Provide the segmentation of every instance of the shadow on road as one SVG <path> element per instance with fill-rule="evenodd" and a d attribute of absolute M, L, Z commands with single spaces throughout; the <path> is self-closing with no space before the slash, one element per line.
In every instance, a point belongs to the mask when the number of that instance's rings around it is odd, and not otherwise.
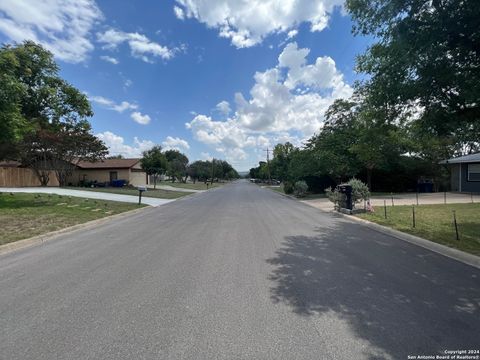
<path fill-rule="evenodd" d="M 274 268 L 269 278 L 272 282 L 271 295 L 273 302 L 286 304 L 299 316 L 309 317 L 320 314 L 317 326 L 322 326 L 322 316 L 333 313 L 335 317 L 347 322 L 353 334 L 361 340 L 365 340 L 374 348 L 379 350 L 384 355 L 366 354 L 368 358 L 383 358 L 406 359 L 408 355 L 434 355 L 448 349 L 478 349 L 480 329 L 479 305 L 480 301 L 480 271 L 424 250 L 368 230 L 358 225 L 338 221 L 335 226 L 316 230 L 316 235 L 286 237 L 275 257 L 267 260 Z"/>

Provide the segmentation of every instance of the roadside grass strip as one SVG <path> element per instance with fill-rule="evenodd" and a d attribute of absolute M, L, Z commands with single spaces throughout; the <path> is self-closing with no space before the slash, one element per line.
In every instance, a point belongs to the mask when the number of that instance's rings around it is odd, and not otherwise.
<path fill-rule="evenodd" d="M 98 202 L 82 198 L 70 197 L 66 198 L 59 195 L 53 195 L 26 193 L 0 193 L 0 245 L 28 238 L 64 228 L 139 208 L 146 206 L 130 203 L 107 201 Z"/>
<path fill-rule="evenodd" d="M 421 237 L 428 240 L 454 248 L 476 255 L 480 255 L 480 204 L 476 203 L 468 204 L 447 204 L 399 206 L 386 206 L 386 216 L 384 206 L 376 206 L 374 212 L 370 213 L 358 214 L 358 217 L 407 233 Z"/>

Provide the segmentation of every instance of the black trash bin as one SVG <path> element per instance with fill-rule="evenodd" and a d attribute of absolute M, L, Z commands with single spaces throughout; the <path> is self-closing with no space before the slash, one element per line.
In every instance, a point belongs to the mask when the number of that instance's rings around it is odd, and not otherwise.
<path fill-rule="evenodd" d="M 338 187 L 340 193 L 345 194 L 346 200 L 346 208 L 350 210 L 353 210 L 352 193 L 352 186 L 348 184 L 340 184 Z"/>

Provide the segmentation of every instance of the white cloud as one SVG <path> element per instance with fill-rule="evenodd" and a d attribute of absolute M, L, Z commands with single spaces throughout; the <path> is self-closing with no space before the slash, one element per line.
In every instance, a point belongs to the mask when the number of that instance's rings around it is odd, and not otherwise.
<path fill-rule="evenodd" d="M 335 7 L 343 4 L 344 0 L 286 0 L 282 1 L 276 0 L 245 0 L 241 1 L 235 0 L 176 0 L 177 4 L 173 9 L 179 18 L 194 18 L 212 28 L 218 29 L 220 36 L 231 40 L 232 44 L 239 48 L 248 47 L 258 44 L 267 36 L 274 33 L 287 32 L 296 28 L 303 22 L 309 23 L 311 31 L 322 31 L 327 25 L 331 14 Z"/>
<path fill-rule="evenodd" d="M 78 63 L 85 60 L 94 47 L 90 40 L 90 32 L 95 23 L 103 19 L 103 15 L 97 6 L 94 0 L 51 0 L 47 1 L 31 0 L 1 0 L 0 5 L 0 31 L 8 38 L 13 41 L 20 42 L 24 40 L 32 40 L 41 44 L 59 59 L 71 63 Z"/>
<path fill-rule="evenodd" d="M 343 76 L 336 68 L 334 60 L 329 57 L 319 57 L 312 64 L 308 64 L 306 58 L 309 53 L 309 49 L 299 49 L 296 43 L 290 43 L 284 49 L 278 59 L 278 65 L 263 72 L 258 72 L 254 75 L 255 83 L 250 92 L 250 96 L 247 100 L 241 93 L 235 94 L 235 114 L 224 121 L 216 120 L 207 115 L 197 114 L 190 122 L 186 123 L 186 128 L 191 130 L 195 139 L 214 148 L 218 151 L 234 161 L 244 159 L 252 149 L 271 147 L 279 142 L 289 141 L 297 145 L 301 145 L 302 141 L 310 137 L 322 127 L 324 119 L 324 113 L 334 100 L 340 97 L 349 97 L 352 93 L 352 88 L 344 82 Z"/>
<path fill-rule="evenodd" d="M 92 96 L 91 95 L 90 100 L 98 104 L 103 106 L 108 109 L 111 110 L 121 113 L 125 111 L 126 110 L 134 110 L 138 108 L 138 105 L 130 103 L 126 101 L 122 101 L 120 104 L 116 103 L 112 100 L 101 96 Z"/>
<path fill-rule="evenodd" d="M 109 149 L 110 155 L 121 155 L 127 158 L 134 157 L 140 157 L 143 151 L 151 149 L 155 144 L 155 143 L 149 140 L 141 140 L 134 136 L 134 142 L 133 146 L 125 144 L 124 138 L 109 131 L 105 131 L 105 132 L 97 134 L 96 135 L 99 139 L 103 141 Z"/>
<path fill-rule="evenodd" d="M 295 37 L 298 33 L 298 30 L 296 29 L 294 29 L 290 31 L 287 34 L 287 39 L 291 39 Z"/>
<path fill-rule="evenodd" d="M 216 105 L 216 110 L 223 115 L 227 116 L 230 114 L 231 110 L 229 102 L 225 101 L 222 101 Z"/>
<path fill-rule="evenodd" d="M 181 20 L 184 20 L 185 18 L 185 14 L 183 10 L 181 10 L 183 9 L 177 6 L 174 6 L 174 13 L 177 18 Z"/>
<path fill-rule="evenodd" d="M 142 125 L 146 125 L 150 123 L 151 119 L 149 115 L 143 114 L 139 113 L 141 112 L 136 111 L 131 114 L 131 118 L 136 122 Z"/>
<path fill-rule="evenodd" d="M 103 61 L 109 62 L 116 65 L 119 64 L 118 58 L 117 60 L 116 58 L 109 56 L 100 56 L 100 59 L 105 60 Z"/>
<path fill-rule="evenodd" d="M 165 150 L 169 150 L 171 149 L 175 150 L 182 151 L 190 149 L 190 145 L 189 144 L 186 140 L 176 137 L 167 136 L 167 138 L 162 143 L 162 145 Z"/>
<path fill-rule="evenodd" d="M 201 152 L 200 155 L 200 159 L 203 160 L 207 160 L 211 161 L 213 158 L 213 156 L 208 152 Z"/>
<path fill-rule="evenodd" d="M 104 44 L 103 48 L 105 49 L 114 50 L 121 44 L 125 42 L 129 45 L 132 56 L 140 59 L 151 64 L 154 58 L 159 58 L 166 60 L 173 58 L 178 49 L 171 49 L 152 41 L 144 35 L 136 32 L 134 33 L 127 33 L 119 30 L 109 29 L 102 33 L 97 33 L 97 41 Z"/>

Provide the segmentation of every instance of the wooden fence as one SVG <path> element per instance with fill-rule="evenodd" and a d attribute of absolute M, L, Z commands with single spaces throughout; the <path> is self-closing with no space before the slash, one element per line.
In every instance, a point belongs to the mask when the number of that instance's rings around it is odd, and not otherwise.
<path fill-rule="evenodd" d="M 27 168 L 13 167 L 0 167 L 0 187 L 30 187 L 41 186 L 40 182 L 38 178 L 35 174 L 33 170 Z M 59 186 L 57 179 L 53 171 L 52 173 L 51 171 L 48 186 Z"/>

